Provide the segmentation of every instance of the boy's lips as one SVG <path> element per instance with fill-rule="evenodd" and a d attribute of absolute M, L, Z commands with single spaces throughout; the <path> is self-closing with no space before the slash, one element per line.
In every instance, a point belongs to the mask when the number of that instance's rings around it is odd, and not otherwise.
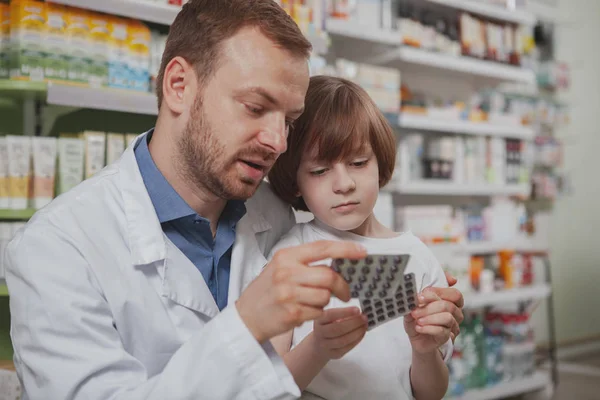
<path fill-rule="evenodd" d="M 331 208 L 336 211 L 344 213 L 345 212 L 350 212 L 354 210 L 360 202 L 356 201 L 349 201 L 337 205 Z"/>

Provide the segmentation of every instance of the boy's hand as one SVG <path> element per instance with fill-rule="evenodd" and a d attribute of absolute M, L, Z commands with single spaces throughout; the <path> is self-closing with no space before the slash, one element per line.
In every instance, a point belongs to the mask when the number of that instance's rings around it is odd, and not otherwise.
<path fill-rule="evenodd" d="M 314 328 L 312 333 L 315 353 L 319 356 L 328 360 L 341 358 L 361 341 L 367 330 L 367 318 L 360 311 L 357 307 L 347 307 L 345 308 L 333 308 L 325 310 L 323 315 L 318 319 L 314 321 Z"/>
<path fill-rule="evenodd" d="M 453 328 L 458 325 L 454 315 L 446 310 L 445 303 L 434 291 L 424 291 L 418 296 L 419 302 L 419 307 L 404 317 L 404 321 L 405 329 L 409 337 L 413 351 L 420 354 L 430 353 L 444 344 L 454 335 L 452 332 Z"/>

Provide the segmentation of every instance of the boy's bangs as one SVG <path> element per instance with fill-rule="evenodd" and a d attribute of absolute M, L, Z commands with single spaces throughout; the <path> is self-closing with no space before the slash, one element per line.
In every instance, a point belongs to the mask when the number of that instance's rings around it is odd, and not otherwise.
<path fill-rule="evenodd" d="M 370 142 L 370 133 L 372 128 L 366 109 L 360 106 L 358 99 L 352 97 L 353 93 L 349 96 L 339 96 L 332 104 L 331 108 L 321 108 L 316 115 L 311 127 L 306 143 L 306 149 L 311 148 L 315 143 L 317 152 L 316 156 L 318 161 L 333 162 L 349 159 L 360 154 Z"/>

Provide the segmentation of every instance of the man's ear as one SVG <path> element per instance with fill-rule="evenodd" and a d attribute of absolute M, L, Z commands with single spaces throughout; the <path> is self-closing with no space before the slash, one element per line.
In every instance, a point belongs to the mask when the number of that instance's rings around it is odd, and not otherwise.
<path fill-rule="evenodd" d="M 183 57 L 175 57 L 166 65 L 163 82 L 163 102 L 174 114 L 181 114 L 190 109 L 194 102 L 198 91 L 198 82 L 197 77 L 192 65 L 187 62 Z"/>

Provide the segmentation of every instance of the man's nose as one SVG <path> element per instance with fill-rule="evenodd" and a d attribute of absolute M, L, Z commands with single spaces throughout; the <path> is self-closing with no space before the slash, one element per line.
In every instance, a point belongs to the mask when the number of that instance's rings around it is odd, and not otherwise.
<path fill-rule="evenodd" d="M 285 118 L 279 118 L 273 118 L 273 120 L 263 128 L 258 135 L 258 140 L 263 146 L 267 147 L 277 154 L 283 154 L 287 149 L 287 128 Z"/>

